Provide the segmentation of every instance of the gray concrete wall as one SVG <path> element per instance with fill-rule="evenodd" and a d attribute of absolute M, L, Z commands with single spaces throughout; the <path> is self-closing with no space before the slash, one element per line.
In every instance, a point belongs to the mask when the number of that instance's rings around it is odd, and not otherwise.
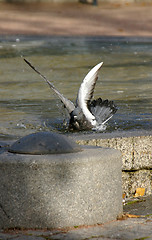
<path fill-rule="evenodd" d="M 133 195 L 138 187 L 142 187 L 146 189 L 146 194 L 148 195 L 152 194 L 152 132 L 142 131 L 132 132 L 121 132 L 109 134 L 92 134 L 83 136 L 75 137 L 75 140 L 80 144 L 92 145 L 97 146 L 108 147 L 120 150 L 122 154 L 122 170 L 123 188 L 123 192 L 127 194 L 128 196 Z"/>

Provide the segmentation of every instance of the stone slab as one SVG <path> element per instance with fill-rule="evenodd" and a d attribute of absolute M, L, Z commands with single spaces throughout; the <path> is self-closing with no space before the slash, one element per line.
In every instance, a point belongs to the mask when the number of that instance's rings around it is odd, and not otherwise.
<path fill-rule="evenodd" d="M 145 239 L 152 240 L 152 218 L 142 217 L 140 218 L 128 218 L 124 220 L 120 220 L 114 221 L 102 225 L 86 226 L 82 226 L 77 228 L 61 229 L 56 230 L 58 231 L 50 230 L 32 230 L 34 231 L 28 230 L 5 230 L 7 231 L 0 230 L 0 239 L 3 240 L 13 239 L 14 240 L 47 240 L 45 239 L 52 240 L 85 240 L 98 240 L 108 240 L 112 239 L 117 240 L 115 239 L 122 240 L 132 240 L 134 239 L 143 240 Z"/>
<path fill-rule="evenodd" d="M 121 151 L 122 155 L 122 176 L 123 192 L 128 196 L 132 196 L 135 194 L 136 188 L 141 187 L 145 188 L 145 194 L 148 195 L 152 194 L 152 136 L 152 131 L 146 131 L 126 131 L 122 132 L 116 131 L 112 133 L 97 133 L 78 135 L 73 136 L 74 140 L 80 144 L 107 147 L 117 149 Z"/>
<path fill-rule="evenodd" d="M 51 228 L 94 224 L 101 223 L 116 219 L 116 217 L 122 213 L 122 196 L 121 161 L 121 155 L 119 151 L 114 149 L 85 146 L 82 152 L 64 154 L 42 155 L 31 155 L 15 154 L 4 151 L 0 156 L 0 174 L 1 178 L 0 191 L 0 217 L 0 228 L 12 228 L 16 227 L 29 228 Z"/>
<path fill-rule="evenodd" d="M 110 133 L 87 134 L 83 135 L 77 135 L 73 136 L 73 139 L 79 143 L 79 144 L 99 146 L 112 148 L 120 150 L 122 154 L 122 169 L 125 171 L 147 169 L 152 169 L 152 131 L 145 131 L 117 132 Z"/>
<path fill-rule="evenodd" d="M 128 196 L 134 196 L 137 188 L 145 188 L 145 195 L 151 195 L 152 193 L 152 170 L 137 170 L 139 171 L 135 171 L 131 172 L 132 171 L 127 172 L 123 171 L 122 174 L 122 183 L 123 193 L 125 193 L 127 197 Z"/>

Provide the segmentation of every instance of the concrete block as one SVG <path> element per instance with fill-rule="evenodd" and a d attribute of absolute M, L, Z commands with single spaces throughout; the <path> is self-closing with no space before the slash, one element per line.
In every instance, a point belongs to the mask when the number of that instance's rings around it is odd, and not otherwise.
<path fill-rule="evenodd" d="M 133 168 L 136 169 L 152 169 L 152 135 L 150 135 L 146 137 L 144 136 L 134 137 L 134 161 Z"/>
<path fill-rule="evenodd" d="M 79 144 L 89 145 L 93 145 L 112 148 L 120 150 L 122 154 L 122 169 L 125 171 L 145 169 L 151 169 L 152 167 L 152 131 L 146 132 L 148 131 L 135 131 L 133 132 L 123 132 L 102 134 L 90 134 L 82 136 L 76 137 L 75 138 Z"/>
<path fill-rule="evenodd" d="M 152 176 L 152 170 L 137 170 L 139 171 L 131 172 L 127 172 L 123 171 L 122 174 L 122 180 L 123 186 L 122 184 L 123 192 L 128 196 L 134 196 L 135 192 L 137 188 L 145 188 L 145 194 L 147 195 L 151 195 L 152 193 L 152 180 L 151 182 Z"/>
<path fill-rule="evenodd" d="M 129 170 L 133 168 L 132 155 L 133 157 L 133 139 L 131 136 L 130 138 L 124 137 L 118 137 L 120 138 L 115 138 L 101 139 L 97 141 L 97 146 L 102 146 L 117 149 L 121 151 L 122 155 L 122 169 Z M 92 142 L 91 140 L 91 144 L 92 146 Z"/>
<path fill-rule="evenodd" d="M 81 152 L 76 153 L 44 155 L 31 155 L 15 154 L 4 151 L 0 156 L 0 174 L 1 178 L 0 191 L 0 221 L 0 228 L 9 228 L 13 227 L 30 228 L 54 228 L 72 226 L 97 224 L 113 220 L 122 213 L 122 188 L 121 165 L 122 163 L 120 151 L 106 148 L 91 147 L 85 146 Z"/>
<path fill-rule="evenodd" d="M 146 190 L 146 195 L 152 194 L 152 173 L 151 168 L 152 170 L 152 131 L 137 131 L 129 132 L 120 132 L 92 134 L 78 136 L 74 139 L 81 144 L 93 145 L 105 147 L 109 147 L 120 150 L 122 154 L 122 166 L 123 174 L 122 172 L 123 191 L 129 196 L 133 196 L 137 187 L 144 187 Z"/>

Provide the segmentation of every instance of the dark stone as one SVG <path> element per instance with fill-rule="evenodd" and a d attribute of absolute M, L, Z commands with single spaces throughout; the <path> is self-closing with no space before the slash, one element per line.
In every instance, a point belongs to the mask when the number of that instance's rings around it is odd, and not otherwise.
<path fill-rule="evenodd" d="M 23 154 L 41 155 L 46 154 L 54 154 L 71 153 L 81 151 L 81 147 L 72 140 L 69 138 L 63 135 L 57 133 L 51 132 L 40 132 L 32 134 L 31 134 L 24 137 L 18 140 L 14 143 L 12 144 L 8 150 L 9 152 Z"/>

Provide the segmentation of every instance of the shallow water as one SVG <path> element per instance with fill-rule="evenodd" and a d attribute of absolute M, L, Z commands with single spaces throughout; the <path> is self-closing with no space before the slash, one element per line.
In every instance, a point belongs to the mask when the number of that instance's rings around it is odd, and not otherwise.
<path fill-rule="evenodd" d="M 49 37 L 17 37 L 6 37 L 0 40 L 0 107 L 0 137 L 3 138 L 15 136 L 22 136 L 37 131 L 43 130 L 66 131 L 66 122 L 67 116 L 61 103 L 45 82 L 31 69 L 26 64 L 21 56 L 25 57 L 45 75 L 56 87 L 61 92 L 68 98 L 75 101 L 78 89 L 83 79 L 87 73 L 93 66 L 102 61 L 105 63 L 100 71 L 98 82 L 95 89 L 94 98 L 100 97 L 104 99 L 114 100 L 119 109 L 113 118 L 108 122 L 106 131 L 109 132 L 117 130 L 127 130 L 144 129 L 148 130 L 152 128 L 152 40 L 148 39 L 104 38 L 87 38 L 79 37 L 75 38 Z"/>

